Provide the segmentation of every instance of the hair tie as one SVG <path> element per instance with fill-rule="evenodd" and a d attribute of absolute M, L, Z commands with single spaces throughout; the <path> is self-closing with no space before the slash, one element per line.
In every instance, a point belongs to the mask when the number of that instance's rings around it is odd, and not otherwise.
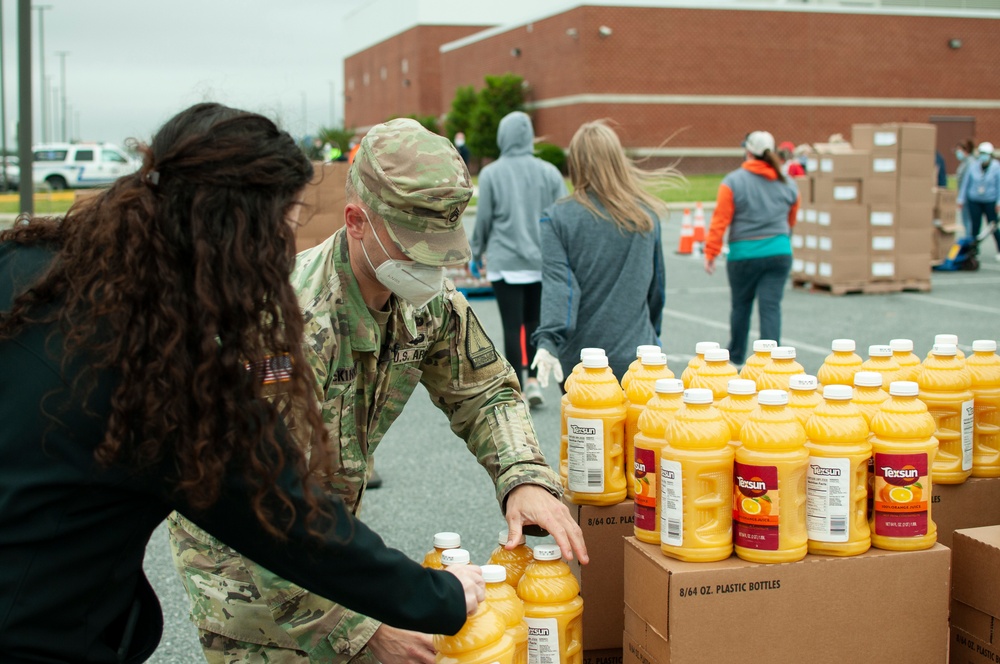
<path fill-rule="evenodd" d="M 160 173 L 155 170 L 150 170 L 145 177 L 147 184 L 152 187 L 156 187 L 159 183 L 160 179 Z"/>

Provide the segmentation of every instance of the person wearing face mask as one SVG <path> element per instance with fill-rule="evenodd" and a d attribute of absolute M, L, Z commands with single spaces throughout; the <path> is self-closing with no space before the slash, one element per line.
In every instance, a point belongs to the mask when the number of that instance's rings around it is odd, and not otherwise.
<path fill-rule="evenodd" d="M 979 237 L 983 215 L 993 226 L 993 236 L 998 249 L 996 260 L 1000 261 L 1000 231 L 997 227 L 998 198 L 1000 200 L 1000 165 L 993 158 L 994 147 L 992 143 L 982 142 L 978 147 L 978 155 L 977 162 L 970 165 L 966 170 L 960 182 L 956 203 L 963 208 L 968 208 L 971 221 L 970 235 L 974 238 Z"/>
<path fill-rule="evenodd" d="M 960 188 L 965 173 L 970 165 L 974 164 L 976 160 L 976 156 L 974 150 L 974 145 L 971 139 L 966 139 L 955 146 L 955 155 L 958 162 L 958 166 L 956 172 L 956 183 Z M 961 206 L 960 208 L 965 237 L 972 236 L 972 221 L 968 206 Z"/>
<path fill-rule="evenodd" d="M 472 255 L 461 217 L 473 191 L 468 171 L 453 144 L 409 119 L 398 119 L 373 127 L 361 142 L 346 183 L 345 226 L 325 242 L 298 255 L 292 279 L 305 318 L 303 353 L 315 376 L 335 467 L 325 486 L 356 516 L 372 470 L 374 450 L 420 382 L 492 479 L 510 531 L 510 548 L 516 545 L 523 530 L 534 536 L 550 532 L 566 556 L 588 561 L 581 530 L 560 499 L 560 482 L 541 454 L 516 374 L 491 342 L 469 304 L 444 275 L 445 266 L 467 264 Z M 231 661 L 433 663 L 436 655 L 430 635 L 394 628 L 308 592 L 276 576 L 179 517 L 171 531 L 177 567 L 193 600 L 192 613 L 208 662 Z"/>

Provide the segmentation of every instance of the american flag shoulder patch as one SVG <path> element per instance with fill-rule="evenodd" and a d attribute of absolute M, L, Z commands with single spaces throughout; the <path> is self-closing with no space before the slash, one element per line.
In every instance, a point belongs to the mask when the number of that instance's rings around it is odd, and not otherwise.
<path fill-rule="evenodd" d="M 256 376 L 262 385 L 269 385 L 271 384 L 290 381 L 292 373 L 292 360 L 289 354 L 283 354 L 275 356 L 268 356 L 261 361 L 256 363 L 246 363 L 247 370 Z"/>

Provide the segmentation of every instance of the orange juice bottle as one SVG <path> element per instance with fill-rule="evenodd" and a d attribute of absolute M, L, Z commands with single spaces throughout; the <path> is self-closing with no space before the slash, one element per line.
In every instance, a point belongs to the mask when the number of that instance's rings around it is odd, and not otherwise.
<path fill-rule="evenodd" d="M 806 483 L 809 455 L 805 447 L 806 438 L 805 431 L 793 413 L 787 408 L 788 396 L 784 390 L 763 390 L 758 393 L 758 407 L 745 422 L 740 434 L 741 445 L 736 449 L 734 475 L 733 536 L 735 552 L 741 559 L 762 563 L 795 562 L 807 554 Z"/>
<path fill-rule="evenodd" d="M 861 371 L 874 371 L 882 374 L 883 378 L 883 385 L 889 385 L 897 379 L 898 381 L 901 368 L 894 358 L 894 353 L 889 345 L 871 345 L 869 348 L 869 359 L 864 362 L 861 366 Z"/>
<path fill-rule="evenodd" d="M 856 342 L 851 339 L 834 339 L 831 346 L 832 353 L 826 356 L 823 364 L 818 371 L 816 376 L 820 384 L 825 385 L 837 384 L 849 386 L 853 384 L 853 375 L 860 370 L 863 360 L 856 352 Z"/>
<path fill-rule="evenodd" d="M 934 483 L 943 484 L 961 484 L 970 476 L 973 464 L 974 396 L 971 390 L 972 377 L 963 360 L 957 358 L 957 348 L 952 344 L 934 344 L 930 358 L 925 360 L 918 375 L 919 397 L 926 405 L 937 426 L 935 435 L 940 445 L 932 469 Z"/>
<path fill-rule="evenodd" d="M 450 532 L 439 532 L 434 535 L 433 540 L 433 549 L 426 554 L 423 561 L 422 566 L 427 568 L 436 569 L 443 569 L 441 558 L 443 551 L 457 549 L 461 547 L 461 538 L 458 533 Z"/>
<path fill-rule="evenodd" d="M 525 619 L 529 628 L 528 646 L 529 652 L 529 662 L 549 662 L 563 664 L 582 664 L 583 658 L 582 624 L 583 600 L 579 595 L 579 584 L 566 563 L 561 560 L 561 552 L 558 545 L 537 545 L 534 549 L 534 561 L 530 564 L 518 585 L 518 595 L 524 603 Z"/>
<path fill-rule="evenodd" d="M 972 387 L 975 409 L 974 424 L 972 477 L 1000 477 L 1000 357 L 996 355 L 997 343 L 991 340 L 978 340 L 973 342 L 973 354 L 966 359 L 966 365 L 972 377 Z"/>
<path fill-rule="evenodd" d="M 907 381 L 915 381 L 920 368 L 921 362 L 919 357 L 913 353 L 913 342 L 909 339 L 892 339 L 889 345 L 893 352 L 893 356 L 900 368 L 900 372 L 896 375 L 896 380 Z M 888 384 L 884 385 L 887 389 Z"/>
<path fill-rule="evenodd" d="M 486 600 L 496 612 L 502 616 L 507 626 L 506 633 L 514 643 L 513 664 L 528 664 L 528 627 L 524 619 L 524 604 L 517 595 L 516 588 L 510 585 L 506 569 L 499 565 L 487 564 L 482 567 L 483 578 L 486 584 Z"/>
<path fill-rule="evenodd" d="M 510 535 L 506 528 L 499 532 L 498 539 L 498 546 L 490 555 L 489 564 L 498 565 L 506 569 L 506 580 L 511 587 L 516 588 L 518 582 L 527 566 L 533 560 L 533 552 L 526 544 L 525 536 L 522 534 L 516 547 L 511 550 L 505 549 Z"/>
<path fill-rule="evenodd" d="M 965 359 L 965 355 L 962 350 L 958 346 L 958 339 L 957 335 L 951 334 L 935 334 L 934 345 L 938 345 L 951 344 L 956 346 L 956 356 L 960 359 Z M 932 348 L 928 353 L 926 359 L 930 358 L 933 352 L 933 345 Z"/>
<path fill-rule="evenodd" d="M 715 342 L 702 341 L 697 343 L 695 348 L 696 352 L 695 356 L 690 360 L 687 366 L 682 373 L 681 378 L 685 388 L 690 387 L 690 382 L 695 373 L 704 363 L 704 353 L 708 350 L 720 348 L 719 344 Z"/>
<path fill-rule="evenodd" d="M 638 345 L 636 351 L 636 358 L 629 366 L 621 380 L 621 385 L 622 389 L 627 391 L 628 385 L 634 374 L 641 368 L 641 359 L 644 354 L 653 353 L 662 353 L 661 346 L 651 345 Z"/>
<path fill-rule="evenodd" d="M 729 380 L 738 378 L 738 373 L 735 367 L 730 362 L 728 349 L 718 348 L 707 350 L 704 355 L 704 363 L 696 371 L 689 383 L 688 388 L 703 388 L 711 390 L 713 394 L 713 400 L 719 400 L 725 397 L 727 393 Z"/>
<path fill-rule="evenodd" d="M 898 381 L 890 385 L 890 398 L 884 402 L 872 420 L 872 444 L 876 471 L 874 508 L 870 521 L 872 545 L 881 549 L 908 551 L 931 548 L 937 541 L 937 528 L 931 517 L 932 471 L 938 442 L 934 436 L 936 425 L 925 404 L 917 398 L 919 388 L 916 382 Z"/>
<path fill-rule="evenodd" d="M 684 391 L 684 404 L 667 427 L 666 442 L 661 451 L 661 549 L 665 555 L 688 562 L 706 562 L 724 560 L 732 554 L 732 505 L 734 449 L 729 445 L 730 429 L 720 412 L 712 406 L 712 392 L 704 388 L 691 388 Z"/>
<path fill-rule="evenodd" d="M 790 377 L 789 382 L 788 408 L 795 414 L 800 423 L 804 427 L 818 405 L 824 401 L 818 390 L 818 382 L 817 377 L 805 374 L 799 374 Z"/>
<path fill-rule="evenodd" d="M 726 397 L 716 403 L 716 407 L 723 416 L 730 428 L 730 444 L 735 448 L 739 446 L 739 433 L 742 426 L 752 411 L 757 407 L 756 385 L 753 380 L 741 379 L 729 380 Z"/>
<path fill-rule="evenodd" d="M 889 398 L 889 394 L 883 388 L 883 376 L 879 372 L 857 372 L 854 377 L 854 396 L 852 401 L 859 409 L 866 422 L 870 426 L 872 418 L 883 402 Z"/>
<path fill-rule="evenodd" d="M 515 650 L 514 640 L 507 634 L 507 624 L 503 615 L 495 610 L 489 599 L 479 604 L 474 614 L 468 617 L 465 624 L 459 632 L 453 636 L 435 635 L 433 641 L 437 651 L 436 662 L 440 664 L 512 664 Z M 469 552 L 463 549 L 452 549 L 442 553 L 442 561 L 445 566 L 469 564 Z"/>
<path fill-rule="evenodd" d="M 683 383 L 678 379 L 661 379 L 656 381 L 654 395 L 648 402 L 638 422 L 639 433 L 635 436 L 635 502 L 634 535 L 642 542 L 660 544 L 660 499 L 659 494 L 660 472 L 660 451 L 665 442 L 666 428 L 682 404 Z"/>
<path fill-rule="evenodd" d="M 743 367 L 740 372 L 740 378 L 748 380 L 756 381 L 759 375 L 771 358 L 771 352 L 779 344 L 774 340 L 756 340 L 753 344 L 753 353 L 745 362 Z"/>
<path fill-rule="evenodd" d="M 759 391 L 767 389 L 788 390 L 791 376 L 805 373 L 803 366 L 796 361 L 796 351 L 793 347 L 785 346 L 780 346 L 772 350 L 770 362 L 765 366 L 756 382 Z"/>
<path fill-rule="evenodd" d="M 627 497 L 635 498 L 635 463 L 634 440 L 638 430 L 638 420 L 648 401 L 652 398 L 657 380 L 674 378 L 672 371 L 668 368 L 666 355 L 657 351 L 644 354 L 640 360 L 640 366 L 634 373 L 625 390 L 627 412 L 625 426 L 625 464 L 627 484 Z"/>
<path fill-rule="evenodd" d="M 568 393 L 571 402 L 566 406 L 568 441 L 568 484 L 566 495 L 574 504 L 613 505 L 625 500 L 627 493 L 624 466 L 624 430 L 626 415 L 623 392 L 611 369 L 606 356 L 587 356 L 582 362 L 585 369 L 574 378 Z"/>
<path fill-rule="evenodd" d="M 808 551 L 813 554 L 849 556 L 865 553 L 871 545 L 867 506 L 868 486 L 868 462 L 872 455 L 868 424 L 857 407 L 852 403 L 853 389 L 847 385 L 832 384 L 824 387 L 822 404 L 818 405 L 806 426 L 807 446 L 810 455 L 807 479 L 807 509 Z"/>
<path fill-rule="evenodd" d="M 605 350 L 598 348 L 582 348 L 580 354 L 580 361 L 573 369 L 564 382 L 563 387 L 566 391 L 562 396 L 560 402 L 561 431 L 560 446 L 560 462 L 559 469 L 561 482 L 564 490 L 567 486 L 568 468 L 567 445 L 568 441 L 567 434 L 566 409 L 569 403 L 569 396 L 568 392 L 575 376 L 583 371 L 582 359 L 587 356 L 605 356 Z"/>

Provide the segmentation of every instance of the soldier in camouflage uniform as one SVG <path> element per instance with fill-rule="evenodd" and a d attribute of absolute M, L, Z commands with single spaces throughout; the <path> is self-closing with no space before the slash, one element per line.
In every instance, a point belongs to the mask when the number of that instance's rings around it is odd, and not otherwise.
<path fill-rule="evenodd" d="M 356 515 L 371 471 L 371 455 L 420 381 L 492 478 L 511 533 L 510 542 L 517 542 L 524 526 L 536 525 L 550 532 L 567 556 L 588 560 L 580 529 L 560 500 L 560 481 L 543 459 L 514 371 L 494 347 L 466 300 L 443 275 L 443 266 L 468 263 L 471 250 L 460 218 L 473 192 L 467 169 L 452 144 L 406 118 L 375 126 L 362 141 L 348 178 L 345 227 L 319 246 L 299 254 L 293 278 L 306 319 L 306 355 L 313 367 L 336 469 L 326 484 Z M 314 595 L 274 575 L 177 515 L 170 521 L 174 560 L 192 599 L 192 615 L 209 662 L 434 662 L 431 637 L 393 628 Z"/>

